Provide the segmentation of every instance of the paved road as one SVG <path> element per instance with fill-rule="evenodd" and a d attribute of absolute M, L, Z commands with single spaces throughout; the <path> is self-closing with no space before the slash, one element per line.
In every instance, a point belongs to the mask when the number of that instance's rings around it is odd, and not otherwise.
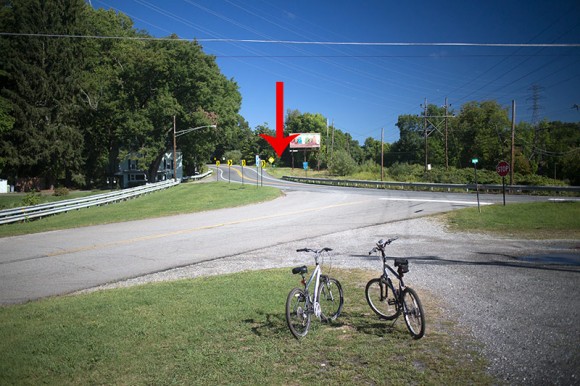
<path fill-rule="evenodd" d="M 476 205 L 474 195 L 324 187 L 280 181 L 264 175 L 264 184 L 275 185 L 285 189 L 285 196 L 273 201 L 245 207 L 139 221 L 59 231 L 0 239 L 0 304 L 18 303 L 33 299 L 73 292 L 77 290 L 171 268 L 246 252 L 294 240 L 329 234 L 349 229 L 356 229 Z M 232 167 L 231 176 L 224 177 L 225 167 L 219 169 L 219 178 L 238 181 L 241 177 L 238 169 Z M 245 180 L 252 184 L 252 173 L 255 182 L 256 172 L 254 168 L 245 168 Z M 482 205 L 501 200 L 499 195 L 482 196 Z"/>
<path fill-rule="evenodd" d="M 578 260 L 578 241 L 538 242 L 492 238 L 484 236 L 449 234 L 418 217 L 428 214 L 476 205 L 475 195 L 317 187 L 270 180 L 266 175 L 263 182 L 284 187 L 285 196 L 270 202 L 238 208 L 125 223 L 91 227 L 0 239 L 0 304 L 8 304 L 67 293 L 129 278 L 142 278 L 151 273 L 163 274 L 178 271 L 189 271 L 188 276 L 214 271 L 224 272 L 224 266 L 234 270 L 273 266 L 291 266 L 303 258 L 292 253 L 296 246 L 329 245 L 340 251 L 336 257 L 340 265 L 376 269 L 379 264 L 361 258 L 361 247 L 365 252 L 379 238 L 398 233 L 403 239 L 392 248 L 393 255 L 409 257 L 414 267 L 409 279 L 413 286 L 430 291 L 442 299 L 451 319 L 457 317 L 484 346 L 483 350 L 491 362 L 490 372 L 510 384 L 580 384 L 580 327 L 580 273 L 577 266 L 569 265 Z M 539 254 L 566 257 L 562 264 L 554 266 L 541 261 L 522 261 L 520 257 Z M 499 202 L 502 196 L 482 195 L 482 203 Z M 547 200 L 518 195 L 518 199 Z M 249 171 L 245 178 L 249 181 L 252 177 Z M 223 167 L 218 178 L 224 178 Z"/>
<path fill-rule="evenodd" d="M 243 207 L 170 217 L 4 238 L 0 238 L 0 303 L 17 303 L 48 296 L 63 294 L 109 282 L 230 255 L 237 254 L 294 240 L 430 214 L 474 205 L 473 197 L 467 196 L 450 200 L 444 197 L 432 199 L 425 197 L 418 201 L 416 194 L 388 191 L 380 195 L 333 191 L 314 192 L 290 190 L 283 197 L 269 202 Z"/>

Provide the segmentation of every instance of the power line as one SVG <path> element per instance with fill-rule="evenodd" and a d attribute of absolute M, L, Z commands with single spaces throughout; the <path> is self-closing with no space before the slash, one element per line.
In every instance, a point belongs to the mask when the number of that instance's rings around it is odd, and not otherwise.
<path fill-rule="evenodd" d="M 277 44 L 300 45 L 341 46 L 364 46 L 413 47 L 517 47 L 523 47 L 532 48 L 536 47 L 549 48 L 580 48 L 580 43 L 484 43 L 462 42 L 367 42 L 311 41 L 259 39 L 208 38 L 188 38 L 168 37 L 162 38 L 147 36 L 137 36 L 133 37 L 121 36 L 111 36 L 89 35 L 35 33 L 22 33 L 0 32 L 0 36 L 23 36 L 34 37 L 67 38 L 106 39 L 133 40 L 149 40 L 190 41 L 194 41 L 208 43 L 237 43 L 260 44 Z"/>

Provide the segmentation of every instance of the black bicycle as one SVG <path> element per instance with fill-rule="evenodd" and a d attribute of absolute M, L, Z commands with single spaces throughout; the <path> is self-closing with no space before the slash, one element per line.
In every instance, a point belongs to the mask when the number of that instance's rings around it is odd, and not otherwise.
<path fill-rule="evenodd" d="M 407 259 L 399 258 L 394 258 L 394 264 L 397 269 L 397 273 L 387 262 L 387 257 L 385 254 L 385 247 L 397 239 L 396 237 L 385 241 L 381 239 L 369 253 L 380 252 L 383 260 L 383 272 L 381 277 L 372 279 L 367 283 L 365 290 L 366 299 L 371 309 L 382 318 L 388 320 L 393 320 L 403 314 L 405 322 L 410 332 L 414 339 L 420 339 L 425 334 L 425 318 L 423 308 L 417 293 L 412 288 L 405 286 L 403 279 L 404 274 L 409 272 L 409 264 Z M 396 279 L 398 279 L 398 286 L 395 286 L 389 276 L 389 270 Z"/>

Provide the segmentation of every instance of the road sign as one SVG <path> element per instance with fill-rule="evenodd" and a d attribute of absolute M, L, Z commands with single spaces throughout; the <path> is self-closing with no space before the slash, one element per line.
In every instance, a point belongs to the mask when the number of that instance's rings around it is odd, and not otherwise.
<path fill-rule="evenodd" d="M 216 162 L 216 166 L 219 167 L 220 166 L 220 162 L 218 159 Z"/>
<path fill-rule="evenodd" d="M 477 164 L 478 162 L 478 158 L 474 158 L 471 160 L 473 164 Z"/>
<path fill-rule="evenodd" d="M 308 169 L 308 162 L 306 161 L 304 162 L 303 163 L 303 169 L 306 170 Z"/>
<path fill-rule="evenodd" d="M 271 165 L 275 160 L 273 157 L 270 157 L 268 160 Z"/>
<path fill-rule="evenodd" d="M 496 169 L 497 173 L 502 177 L 505 177 L 510 171 L 510 165 L 505 161 L 500 161 L 497 166 Z"/>
<path fill-rule="evenodd" d="M 227 161 L 228 166 L 232 166 L 233 165 L 233 161 L 231 159 Z"/>
<path fill-rule="evenodd" d="M 243 166 L 246 166 L 246 161 L 244 158 L 241 162 L 242 167 Z"/>
<path fill-rule="evenodd" d="M 255 158 L 255 163 L 256 167 L 258 167 L 260 163 L 260 159 L 259 155 L 256 155 Z"/>
<path fill-rule="evenodd" d="M 261 166 L 263 169 L 266 165 L 266 161 L 265 160 L 261 160 Z"/>

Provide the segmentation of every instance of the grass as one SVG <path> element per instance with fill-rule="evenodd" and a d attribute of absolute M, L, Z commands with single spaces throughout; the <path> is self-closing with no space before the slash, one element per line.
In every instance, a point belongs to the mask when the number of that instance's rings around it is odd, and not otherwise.
<path fill-rule="evenodd" d="M 284 311 L 286 295 L 299 282 L 289 269 L 250 272 L 146 285 L 43 300 L 21 305 L 0 308 L 0 384 L 261 384 L 492 384 L 494 380 L 485 373 L 486 364 L 470 337 L 462 332 L 440 309 L 438 300 L 425 291 L 417 289 L 426 310 L 428 331 L 423 339 L 416 341 L 411 338 L 402 320 L 392 323 L 377 319 L 365 302 L 364 285 L 377 273 L 355 270 L 334 270 L 330 273 L 341 281 L 345 290 L 345 306 L 342 314 L 333 324 L 323 324 L 314 319 L 310 333 L 300 341 L 294 340 L 286 325 Z"/>
<path fill-rule="evenodd" d="M 55 196 L 51 193 L 44 192 L 36 194 L 39 204 L 63 200 L 80 198 L 96 194 L 103 193 L 102 191 L 71 191 L 68 195 L 62 196 Z M 30 194 L 24 193 L 9 193 L 5 194 L 0 194 L 0 210 L 24 206 L 27 206 L 25 199 Z"/>
<path fill-rule="evenodd" d="M 580 239 L 580 202 L 542 202 L 536 203 L 510 204 L 506 206 L 501 205 L 483 206 L 480 214 L 476 208 L 471 208 L 454 211 L 441 216 L 447 223 L 452 230 L 493 233 L 504 237 L 518 237 L 544 239 Z"/>
<path fill-rule="evenodd" d="M 275 188 L 223 183 L 185 183 L 172 188 L 142 196 L 128 201 L 100 207 L 92 207 L 28 222 L 9 224 L 0 226 L 0 237 L 4 237 L 32 233 L 94 225 L 125 221 L 139 220 L 148 218 L 175 215 L 243 205 L 269 200 L 280 196 L 281 192 Z"/>

